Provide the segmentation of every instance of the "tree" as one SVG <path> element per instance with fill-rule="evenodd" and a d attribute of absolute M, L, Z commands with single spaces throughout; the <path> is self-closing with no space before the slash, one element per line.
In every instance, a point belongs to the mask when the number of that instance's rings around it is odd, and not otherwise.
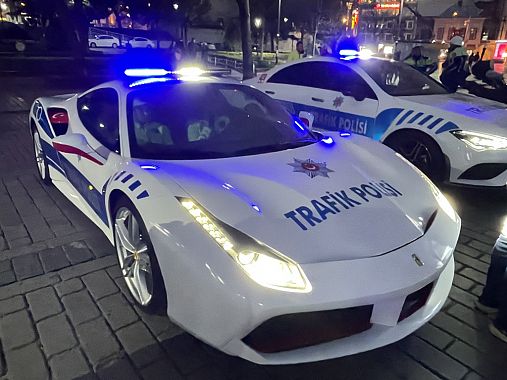
<path fill-rule="evenodd" d="M 241 32 L 243 63 L 243 81 L 254 77 L 253 66 L 252 47 L 251 32 L 250 9 L 250 4 L 249 0 L 236 0 L 238 5 L 239 10 L 240 28 Z"/>

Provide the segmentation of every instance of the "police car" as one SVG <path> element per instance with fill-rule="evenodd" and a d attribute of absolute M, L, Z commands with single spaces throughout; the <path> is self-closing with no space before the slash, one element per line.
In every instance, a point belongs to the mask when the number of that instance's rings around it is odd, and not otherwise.
<path fill-rule="evenodd" d="M 322 130 L 347 131 L 366 136 L 382 142 L 400 153 L 433 179 L 466 185 L 505 186 L 507 182 L 507 131 L 505 125 L 507 118 L 507 105 L 466 94 L 450 94 L 437 82 L 403 63 L 364 56 L 354 51 L 342 50 L 339 57 L 322 57 L 310 58 L 279 66 L 247 82 L 282 102 L 292 113 L 309 112 L 314 116 L 314 127 Z"/>
<path fill-rule="evenodd" d="M 454 271 L 453 253 L 460 230 L 460 219 L 446 199 L 426 176 L 390 149 L 363 136 L 334 132 L 324 135 L 310 130 L 276 101 L 254 88 L 204 75 L 200 69 L 182 69 L 176 72 L 156 69 L 128 69 L 126 79 L 106 83 L 79 94 L 37 98 L 31 109 L 29 122 L 38 170 L 43 182 L 54 185 L 104 232 L 116 249 L 122 274 L 135 301 L 149 312 L 163 312 L 190 333 L 218 349 L 258 363 L 275 364 L 315 361 L 365 351 L 397 341 L 422 326 L 442 308 L 450 290 Z"/>

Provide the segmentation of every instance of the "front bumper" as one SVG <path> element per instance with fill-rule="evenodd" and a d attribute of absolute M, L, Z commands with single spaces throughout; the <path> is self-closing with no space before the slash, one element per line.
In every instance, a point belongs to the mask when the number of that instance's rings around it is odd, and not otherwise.
<path fill-rule="evenodd" d="M 372 316 L 372 327 L 361 333 L 329 342 L 294 350 L 274 353 L 262 353 L 255 351 L 239 339 L 231 340 L 222 350 L 226 352 L 260 364 L 287 364 L 318 361 L 360 353 L 387 345 L 402 339 L 416 330 L 429 321 L 443 306 L 451 289 L 454 272 L 454 261 L 452 256 L 444 269 L 436 280 L 432 291 L 425 305 L 409 317 L 394 325 L 373 322 L 378 318 L 380 322 L 386 313 L 399 316 L 401 310 L 399 301 L 404 301 L 405 295 L 403 291 L 390 297 L 380 298 L 375 302 Z"/>
<path fill-rule="evenodd" d="M 448 157 L 450 166 L 449 175 L 449 182 L 463 185 L 496 187 L 505 187 L 507 183 L 507 150 L 495 150 L 477 151 L 457 139 L 450 133 L 439 141 L 444 154 Z"/>
<path fill-rule="evenodd" d="M 149 231 L 164 278 L 168 300 L 168 314 L 171 319 L 191 334 L 222 351 L 254 362 L 266 364 L 286 364 L 322 360 L 365 351 L 391 343 L 413 332 L 434 316 L 443 305 L 451 288 L 454 266 L 452 254 L 458 238 L 460 229 L 459 218 L 452 220 L 440 209 L 432 225 L 425 235 L 409 244 L 384 255 L 359 259 L 305 264 L 301 266 L 313 287 L 310 293 L 293 293 L 264 288 L 253 281 L 241 271 L 223 251 L 210 249 L 209 238 L 197 234 L 199 226 L 190 224 L 161 225 Z M 368 330 L 337 340 L 297 349 L 273 353 L 260 353 L 244 343 L 243 339 L 258 327 L 272 318 L 289 314 L 334 310 L 358 307 L 373 304 L 370 320 L 372 326 Z M 398 322 L 407 296 L 431 283 L 435 284 L 425 305 L 407 318 Z M 186 231 L 188 238 L 169 243 L 169 236 L 182 236 L 181 231 Z M 412 255 L 416 255 L 425 265 L 419 266 Z M 171 226 L 172 234 L 166 233 Z"/>

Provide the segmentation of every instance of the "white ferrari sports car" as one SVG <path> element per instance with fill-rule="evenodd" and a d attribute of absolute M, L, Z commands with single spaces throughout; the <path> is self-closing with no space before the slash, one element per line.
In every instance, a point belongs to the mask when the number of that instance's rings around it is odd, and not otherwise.
<path fill-rule="evenodd" d="M 317 57 L 304 59 L 279 66 L 246 82 L 279 100 L 293 113 L 310 112 L 315 118 L 314 127 L 324 130 L 343 130 L 370 137 L 384 143 L 400 153 L 434 180 L 466 185 L 505 187 L 507 180 L 507 130 L 505 124 L 507 116 L 507 105 L 470 95 L 457 93 L 451 95 L 438 82 L 403 63 L 381 59 L 364 57 L 353 51 L 346 50 L 340 57 Z"/>
<path fill-rule="evenodd" d="M 206 76 L 195 70 L 167 74 L 165 70 L 146 70 L 155 77 L 120 80 L 102 84 L 83 93 L 36 99 L 31 110 L 29 120 L 38 170 L 44 183 L 53 184 L 103 231 L 116 248 L 122 273 L 134 299 L 148 311 L 166 313 L 173 321 L 198 338 L 224 352 L 259 363 L 274 364 L 315 361 L 357 353 L 395 342 L 422 326 L 441 309 L 450 291 L 454 269 L 453 253 L 460 230 L 460 219 L 444 196 L 425 175 L 392 150 L 363 136 L 340 133 L 321 134 L 310 130 L 272 98 L 251 87 Z M 142 69 L 127 71 L 129 75 L 143 75 Z"/>

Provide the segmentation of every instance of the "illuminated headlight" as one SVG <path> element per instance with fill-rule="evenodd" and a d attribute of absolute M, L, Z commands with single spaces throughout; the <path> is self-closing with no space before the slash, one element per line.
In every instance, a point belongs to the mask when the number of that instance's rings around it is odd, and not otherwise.
<path fill-rule="evenodd" d="M 410 166 L 425 180 L 433 194 L 439 206 L 452 220 L 456 222 L 458 220 L 458 216 L 456 212 L 453 207 L 443 193 L 438 188 L 423 172 L 404 157 L 400 154 L 396 152 L 396 155 Z"/>
<path fill-rule="evenodd" d="M 477 151 L 492 150 L 498 150 L 507 149 L 507 138 L 502 137 L 494 135 L 480 133 L 474 132 L 468 132 L 459 130 L 457 131 L 450 131 L 454 136 L 468 145 Z"/>
<path fill-rule="evenodd" d="M 312 288 L 301 267 L 294 261 L 271 248 L 266 246 L 250 237 L 220 221 L 206 211 L 194 201 L 188 198 L 177 198 L 182 205 L 194 219 L 225 252 L 230 255 L 248 276 L 259 284 L 266 287 L 279 290 L 305 293 L 310 292 Z"/>

